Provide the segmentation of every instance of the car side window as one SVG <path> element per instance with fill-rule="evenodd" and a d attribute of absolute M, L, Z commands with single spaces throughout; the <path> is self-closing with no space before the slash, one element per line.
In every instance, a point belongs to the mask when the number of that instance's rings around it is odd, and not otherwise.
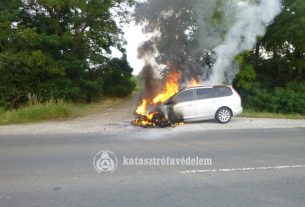
<path fill-rule="evenodd" d="M 186 90 L 188 91 L 183 91 L 176 95 L 173 99 L 174 103 L 180 103 L 189 101 L 193 101 L 193 90 Z"/>
<path fill-rule="evenodd" d="M 215 87 L 213 88 L 214 92 L 214 96 L 217 97 L 225 97 L 233 95 L 233 94 L 232 90 L 228 87 Z"/>
<path fill-rule="evenodd" d="M 196 90 L 197 92 L 197 96 L 198 100 L 207 99 L 213 98 L 214 96 L 212 88 L 201 88 Z"/>

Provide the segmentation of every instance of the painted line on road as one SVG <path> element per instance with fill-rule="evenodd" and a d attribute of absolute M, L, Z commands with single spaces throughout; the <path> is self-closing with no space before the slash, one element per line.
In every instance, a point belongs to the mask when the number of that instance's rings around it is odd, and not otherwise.
<path fill-rule="evenodd" d="M 265 170 L 279 170 L 283 169 L 298 168 L 305 168 L 305 165 L 289 165 L 285 166 L 277 166 L 261 167 L 257 167 L 239 168 L 224 169 L 220 169 L 202 170 L 198 170 L 182 171 L 182 174 L 195 173 L 214 173 L 227 172 L 231 172 L 248 171 Z"/>

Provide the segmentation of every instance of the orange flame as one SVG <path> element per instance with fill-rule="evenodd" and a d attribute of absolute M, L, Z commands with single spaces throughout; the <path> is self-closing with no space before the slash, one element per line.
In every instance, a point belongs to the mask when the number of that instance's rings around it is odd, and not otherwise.
<path fill-rule="evenodd" d="M 160 113 L 156 112 L 149 113 L 148 108 L 148 107 L 153 108 L 158 104 L 163 103 L 173 96 L 174 95 L 179 92 L 179 84 L 181 77 L 181 73 L 175 70 L 173 71 L 167 75 L 166 81 L 163 89 L 162 92 L 152 99 L 153 100 L 147 99 L 143 99 L 140 103 L 135 112 L 138 118 L 133 121 L 132 124 L 139 126 L 147 127 L 148 126 L 153 127 L 157 126 L 155 121 L 158 114 Z M 200 85 L 200 83 L 197 79 L 193 78 L 189 81 L 188 86 L 192 86 L 192 87 Z M 167 121 L 163 119 L 159 117 L 157 117 L 163 121 Z M 177 124 L 180 125 L 184 123 L 182 123 Z"/>
<path fill-rule="evenodd" d="M 150 113 L 148 112 L 148 108 L 150 105 L 152 109 L 156 104 L 162 103 L 166 101 L 171 97 L 176 94 L 179 90 L 179 82 L 181 77 L 180 73 L 176 71 L 172 71 L 172 72 L 168 74 L 166 80 L 165 85 L 163 91 L 151 100 L 147 99 L 143 99 L 140 103 L 135 112 L 136 114 L 139 118 L 133 121 L 132 124 L 145 127 L 147 126 L 151 126 L 155 127 L 156 125 L 153 120 L 154 118 L 158 113 L 159 112 L 154 112 Z"/>
<path fill-rule="evenodd" d="M 188 82 L 188 87 L 195 87 L 200 85 L 200 83 L 197 79 L 193 78 Z"/>
<path fill-rule="evenodd" d="M 141 115 L 146 115 L 147 107 L 147 100 L 145 99 L 143 99 L 141 104 L 140 104 L 136 110 L 136 114 Z"/>
<path fill-rule="evenodd" d="M 158 95 L 153 99 L 153 103 L 155 104 L 164 102 L 174 95 L 179 92 L 179 83 L 181 76 L 180 72 L 174 71 L 168 75 L 164 90 L 163 91 L 162 93 Z"/>

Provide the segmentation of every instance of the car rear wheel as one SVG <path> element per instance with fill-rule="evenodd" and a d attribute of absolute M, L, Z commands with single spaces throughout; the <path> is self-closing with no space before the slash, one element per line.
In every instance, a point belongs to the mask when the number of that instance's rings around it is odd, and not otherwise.
<path fill-rule="evenodd" d="M 215 117 L 218 122 L 221 123 L 226 124 L 226 123 L 230 122 L 230 121 L 232 117 L 232 113 L 230 109 L 226 107 L 223 107 L 219 109 L 216 113 L 216 117 Z"/>

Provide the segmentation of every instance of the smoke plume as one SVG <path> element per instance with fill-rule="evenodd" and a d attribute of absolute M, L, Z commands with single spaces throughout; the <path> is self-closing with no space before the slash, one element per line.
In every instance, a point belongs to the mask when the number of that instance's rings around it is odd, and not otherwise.
<path fill-rule="evenodd" d="M 234 64 L 234 58 L 240 53 L 246 50 L 249 50 L 253 48 L 256 42 L 258 36 L 262 36 L 265 34 L 266 26 L 272 22 L 276 15 L 280 14 L 281 8 L 281 2 L 278 0 L 261 0 L 257 3 L 253 3 L 246 1 L 239 1 L 239 7 L 237 8 L 236 15 L 234 18 L 234 22 L 226 34 L 222 43 L 215 48 L 215 62 L 212 68 L 212 74 L 209 80 L 213 83 L 223 83 L 227 80 L 231 82 L 234 78 L 237 72 L 238 72 L 232 64 Z"/>
<path fill-rule="evenodd" d="M 147 0 L 144 2 L 138 3 L 135 14 L 136 20 L 139 24 L 144 25 L 144 32 L 154 34 L 148 43 L 144 43 L 139 49 L 139 57 L 145 59 L 146 63 L 145 69 L 150 73 L 152 68 L 161 70 L 160 73 L 165 73 L 173 69 L 180 70 L 185 81 L 193 77 L 199 77 L 205 82 L 216 84 L 231 83 L 238 72 L 238 66 L 235 61 L 235 57 L 242 52 L 246 50 L 251 50 L 255 45 L 257 37 L 265 34 L 266 28 L 281 11 L 281 0 L 187 0 Z M 151 58 L 153 58 L 153 65 Z"/>

